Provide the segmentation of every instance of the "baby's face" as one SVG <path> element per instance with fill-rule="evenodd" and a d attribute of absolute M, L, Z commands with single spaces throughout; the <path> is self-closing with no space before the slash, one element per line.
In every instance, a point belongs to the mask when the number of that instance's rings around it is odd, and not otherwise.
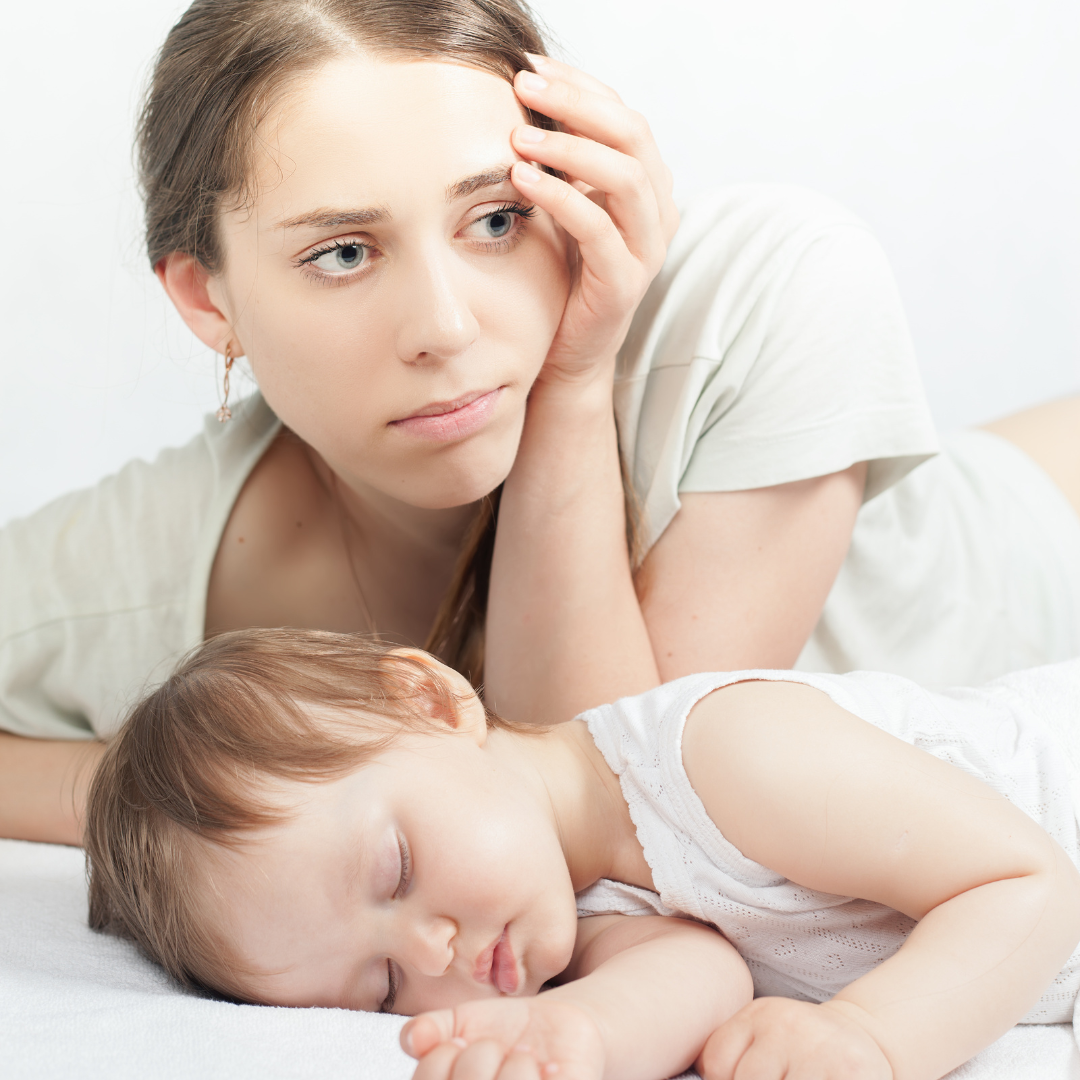
<path fill-rule="evenodd" d="M 333 1007 L 412 1014 L 486 996 L 531 995 L 569 964 L 577 931 L 573 887 L 554 827 L 520 777 L 500 768 L 484 753 L 484 734 L 404 735 L 392 748 L 342 780 L 317 783 L 282 783 L 274 793 L 296 809 L 287 822 L 257 833 L 240 849 L 216 854 L 208 874 L 211 916 L 252 975 L 241 977 L 253 1000 L 280 1005 Z"/>

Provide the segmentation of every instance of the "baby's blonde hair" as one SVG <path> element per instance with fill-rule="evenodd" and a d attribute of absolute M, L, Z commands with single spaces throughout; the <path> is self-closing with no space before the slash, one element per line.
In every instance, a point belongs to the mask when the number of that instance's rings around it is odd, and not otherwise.
<path fill-rule="evenodd" d="M 287 811 L 267 797 L 267 779 L 310 782 L 344 777 L 387 747 L 403 732 L 444 730 L 454 722 L 461 701 L 447 680 L 422 658 L 365 637 L 303 630 L 257 629 L 227 633 L 210 639 L 184 660 L 170 678 L 138 704 L 108 748 L 91 784 L 84 840 L 88 861 L 90 926 L 130 939 L 184 985 L 244 1000 L 241 965 L 206 914 L 208 845 L 234 848 L 248 832 L 285 820 Z M 513 727 L 489 713 L 491 726 Z"/>

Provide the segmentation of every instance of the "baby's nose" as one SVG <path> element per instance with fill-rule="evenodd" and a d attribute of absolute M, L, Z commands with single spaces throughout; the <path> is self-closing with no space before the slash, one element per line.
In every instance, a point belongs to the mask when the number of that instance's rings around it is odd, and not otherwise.
<path fill-rule="evenodd" d="M 417 927 L 413 939 L 413 956 L 408 959 L 422 975 L 433 977 L 441 976 L 450 968 L 455 956 L 453 942 L 457 934 L 457 927 L 453 920 L 445 917 L 433 917 Z"/>

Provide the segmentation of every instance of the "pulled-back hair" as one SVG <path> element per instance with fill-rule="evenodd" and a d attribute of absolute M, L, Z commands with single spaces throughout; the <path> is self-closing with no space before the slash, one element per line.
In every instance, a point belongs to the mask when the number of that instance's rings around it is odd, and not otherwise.
<path fill-rule="evenodd" d="M 236 958 L 207 920 L 205 897 L 208 846 L 231 848 L 253 830 L 285 820 L 289 812 L 266 795 L 272 780 L 311 782 L 344 777 L 390 745 L 401 732 L 445 730 L 461 704 L 452 687 L 424 660 L 368 638 L 308 630 L 253 629 L 212 637 L 184 660 L 168 680 L 138 703 L 108 748 L 90 786 L 84 841 L 88 860 L 90 926 L 129 939 L 184 985 L 244 998 Z M 490 726 L 518 728 L 488 713 Z"/>
<path fill-rule="evenodd" d="M 290 81 L 342 54 L 359 52 L 385 58 L 441 60 L 476 67 L 511 81 L 520 69 L 535 70 L 526 53 L 546 53 L 544 38 L 524 0 L 195 0 L 170 32 L 159 53 L 146 96 L 138 131 L 139 177 L 144 200 L 147 250 L 152 267 L 173 251 L 191 255 L 214 274 L 224 265 L 218 226 L 219 211 L 224 199 L 243 199 L 249 187 L 256 130 Z M 550 119 L 530 113 L 531 123 L 551 129 Z"/>

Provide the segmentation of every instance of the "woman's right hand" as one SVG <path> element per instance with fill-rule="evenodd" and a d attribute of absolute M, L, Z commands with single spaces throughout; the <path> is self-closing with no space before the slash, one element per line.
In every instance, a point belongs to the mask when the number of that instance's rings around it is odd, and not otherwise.
<path fill-rule="evenodd" d="M 571 293 L 539 379 L 590 377 L 598 372 L 613 373 L 615 355 L 623 342 L 635 310 L 661 266 L 680 219 L 672 198 L 672 180 L 645 119 L 625 106 L 613 90 L 580 71 L 549 58 L 533 56 L 538 74 L 522 71 L 515 77 L 514 88 L 523 105 L 560 123 L 563 131 L 548 131 L 525 125 L 514 130 L 513 146 L 525 160 L 514 165 L 511 180 L 524 197 L 549 213 L 576 243 Z M 535 168 L 527 162 L 535 162 L 565 174 L 567 181 Z"/>

